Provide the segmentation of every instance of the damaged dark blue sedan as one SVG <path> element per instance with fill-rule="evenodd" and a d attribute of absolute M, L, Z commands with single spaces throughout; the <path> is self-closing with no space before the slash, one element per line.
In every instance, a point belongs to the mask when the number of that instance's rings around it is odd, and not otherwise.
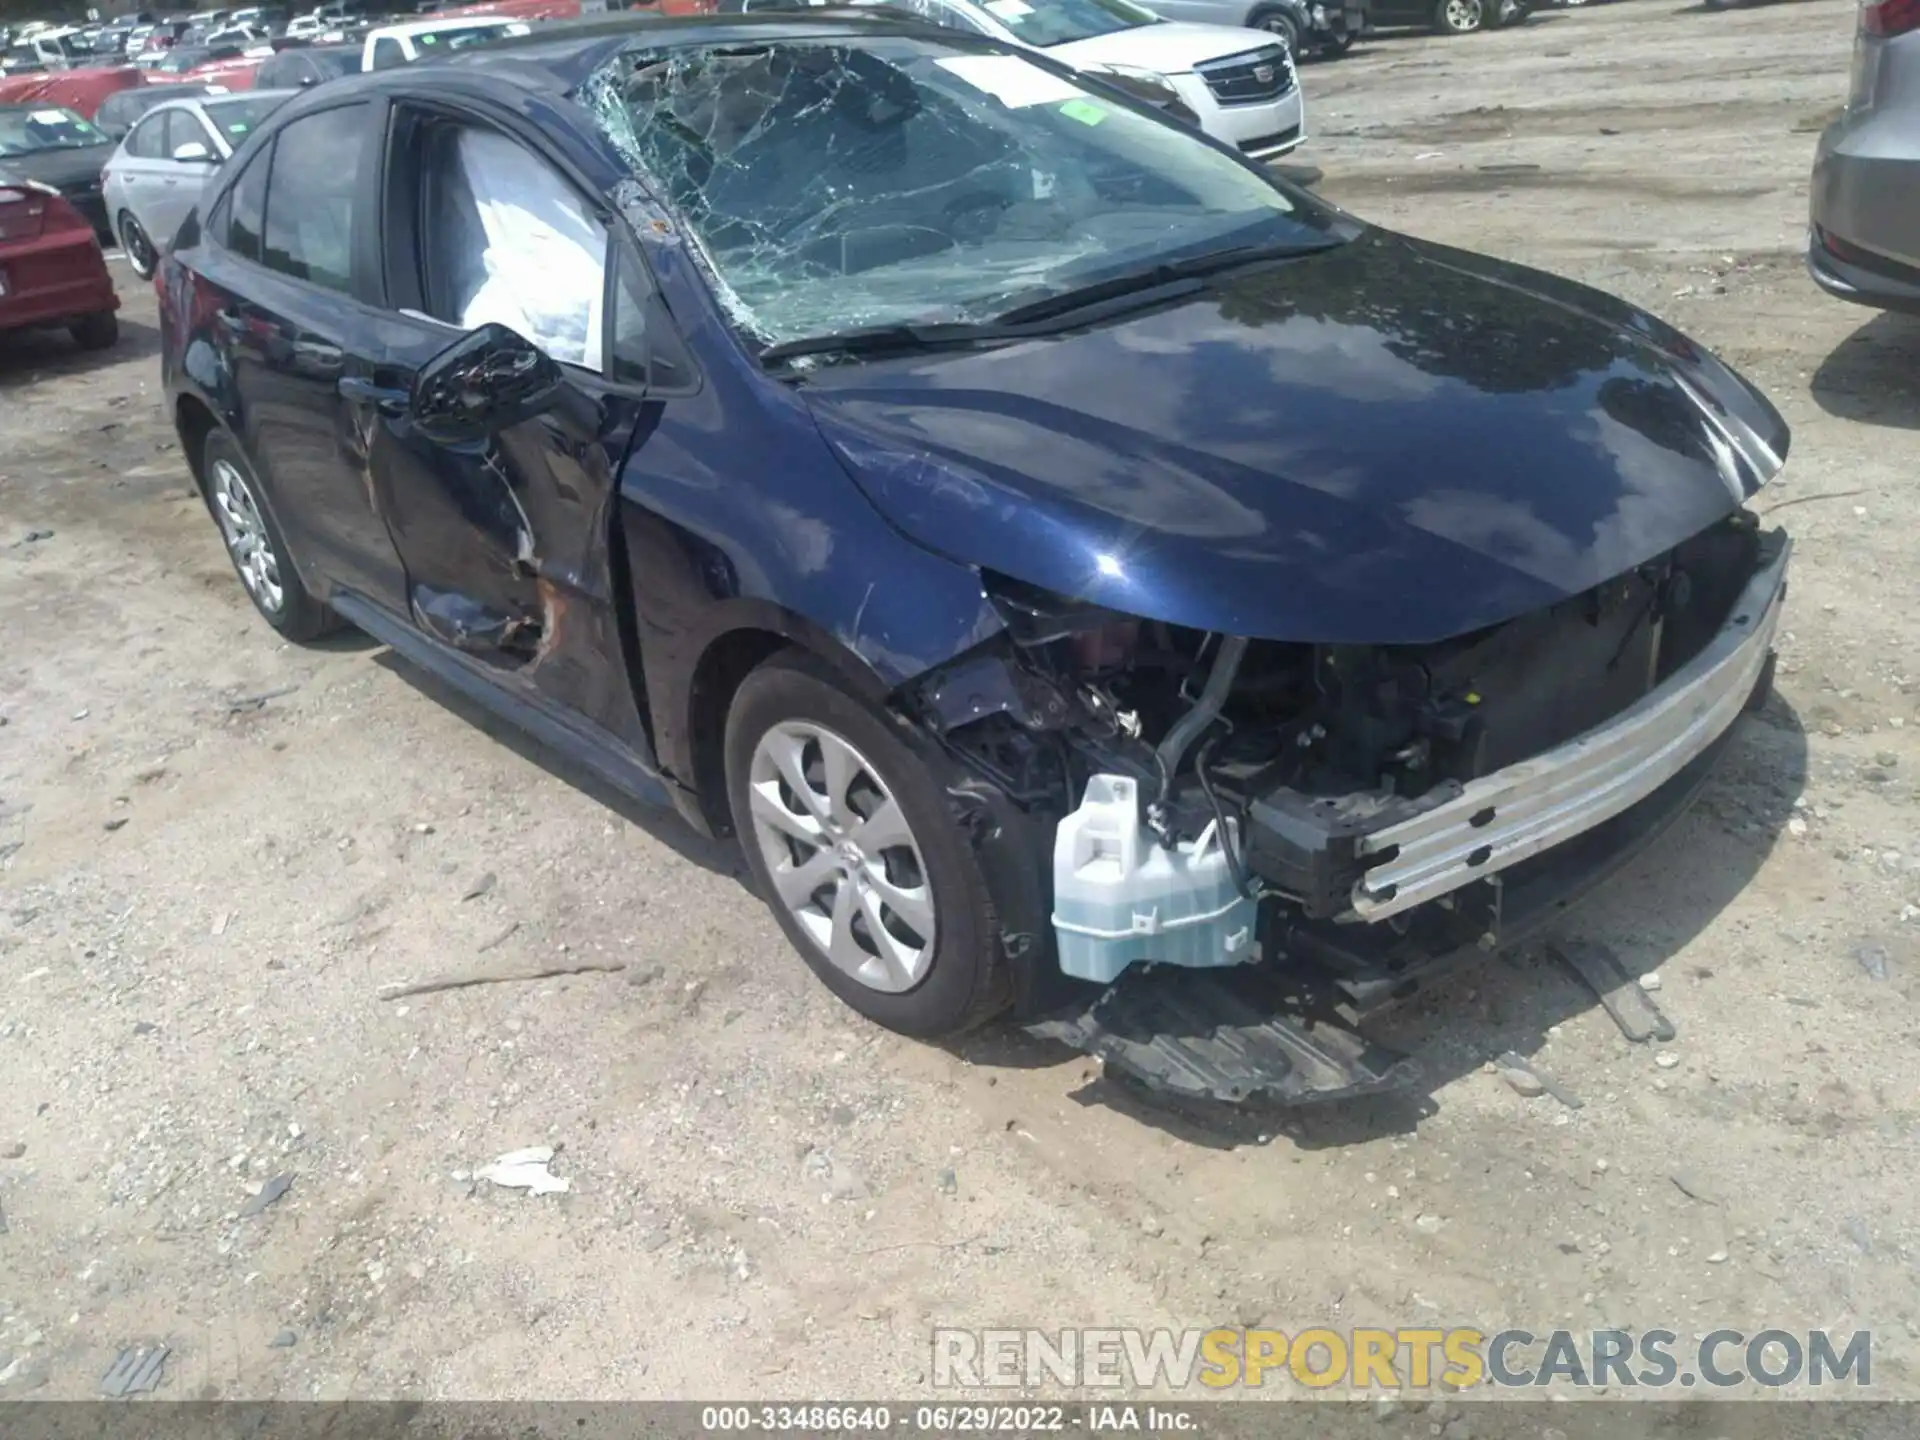
<path fill-rule="evenodd" d="M 1302 1099 L 1387 1087 L 1412 1073 L 1357 1026 L 1440 968 L 1525 934 L 1614 867 L 1693 797 L 1741 712 L 1766 698 L 1789 547 L 1745 506 L 1784 461 L 1787 427 L 1757 391 L 1679 333 L 1620 301 L 1553 276 L 1370 228 L 1092 76 L 894 15 L 611 20 L 321 88 L 276 112 L 212 184 L 160 270 L 166 391 L 183 445 L 246 589 L 269 624 L 297 641 L 352 623 L 631 793 L 741 842 L 759 888 L 806 963 L 848 1004 L 885 1027 L 934 1037 L 1006 1012 L 1181 1093 Z"/>

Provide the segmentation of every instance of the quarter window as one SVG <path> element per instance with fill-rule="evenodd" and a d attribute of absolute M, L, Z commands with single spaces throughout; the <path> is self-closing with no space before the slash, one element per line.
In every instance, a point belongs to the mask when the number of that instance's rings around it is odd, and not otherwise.
<path fill-rule="evenodd" d="M 354 222 L 369 105 L 360 102 L 301 117 L 279 131 L 275 139 L 260 258 L 265 265 L 295 278 L 346 293 L 351 287 Z M 239 223 L 239 204 L 235 205 L 235 230 Z"/>

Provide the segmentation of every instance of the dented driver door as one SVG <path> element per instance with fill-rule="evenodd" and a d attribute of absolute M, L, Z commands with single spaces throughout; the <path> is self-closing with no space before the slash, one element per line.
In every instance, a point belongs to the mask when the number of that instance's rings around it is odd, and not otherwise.
<path fill-rule="evenodd" d="M 454 443 L 428 438 L 407 411 L 421 369 L 462 335 L 433 321 L 402 316 L 414 334 L 366 369 L 368 404 L 376 413 L 368 443 L 369 465 L 405 573 L 410 617 L 427 635 L 489 668 L 511 689 L 587 718 L 629 745 L 646 743 L 625 660 L 615 607 L 614 516 L 619 468 L 638 431 L 651 430 L 653 405 L 633 389 L 569 365 L 555 401 L 543 413 L 476 438 Z"/>
<path fill-rule="evenodd" d="M 588 720 L 641 755 L 648 751 L 615 603 L 617 475 L 629 451 L 659 420 L 644 366 L 622 360 L 618 286 L 608 282 L 611 257 L 619 252 L 611 216 L 530 140 L 465 107 L 410 99 L 394 104 L 382 177 L 382 246 L 388 307 L 378 348 L 351 361 L 349 380 L 370 420 L 369 465 L 405 576 L 408 619 L 521 697 Z M 422 371 L 481 332 L 510 335 L 523 355 L 538 351 L 542 373 L 561 380 L 539 407 L 472 427 L 438 425 L 413 407 Z"/>

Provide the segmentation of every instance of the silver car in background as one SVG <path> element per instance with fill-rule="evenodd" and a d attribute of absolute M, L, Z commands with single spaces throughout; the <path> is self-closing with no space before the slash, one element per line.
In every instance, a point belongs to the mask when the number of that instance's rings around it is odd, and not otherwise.
<path fill-rule="evenodd" d="M 266 116 L 301 90 L 283 89 L 228 95 L 206 95 L 166 102 L 147 112 L 127 134 L 102 171 L 102 191 L 109 223 L 136 274 L 146 279 L 197 201 L 205 183 Z"/>
<path fill-rule="evenodd" d="M 1920 313 L 1920 0 L 1871 0 L 1860 7 L 1847 106 L 1821 136 L 1812 175 L 1808 264 L 1813 279 L 1832 296 L 1868 306 Z"/>

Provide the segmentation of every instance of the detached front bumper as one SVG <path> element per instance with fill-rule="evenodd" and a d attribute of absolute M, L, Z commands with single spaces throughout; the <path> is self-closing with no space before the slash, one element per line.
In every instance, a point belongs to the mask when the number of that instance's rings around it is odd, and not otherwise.
<path fill-rule="evenodd" d="M 1553 750 L 1459 787 L 1456 794 L 1419 816 L 1364 834 L 1358 854 L 1373 861 L 1351 893 L 1353 917 L 1375 922 L 1486 877 L 1595 827 L 1650 795 L 1708 748 L 1738 717 L 1768 665 L 1784 594 L 1791 542 L 1783 535 L 1741 594 L 1726 624 L 1699 655 L 1614 720 Z"/>
<path fill-rule="evenodd" d="M 1346 922 L 1378 923 L 1467 887 L 1593 830 L 1648 798 L 1699 758 L 1727 731 L 1767 673 L 1784 592 L 1791 545 L 1784 533 L 1764 537 L 1759 563 L 1716 635 L 1686 665 L 1611 720 L 1555 748 L 1471 781 L 1446 783 L 1415 799 L 1365 795 L 1313 801 L 1287 791 L 1256 800 L 1251 810 L 1250 864 L 1286 892 L 1303 898 L 1307 916 Z"/>

